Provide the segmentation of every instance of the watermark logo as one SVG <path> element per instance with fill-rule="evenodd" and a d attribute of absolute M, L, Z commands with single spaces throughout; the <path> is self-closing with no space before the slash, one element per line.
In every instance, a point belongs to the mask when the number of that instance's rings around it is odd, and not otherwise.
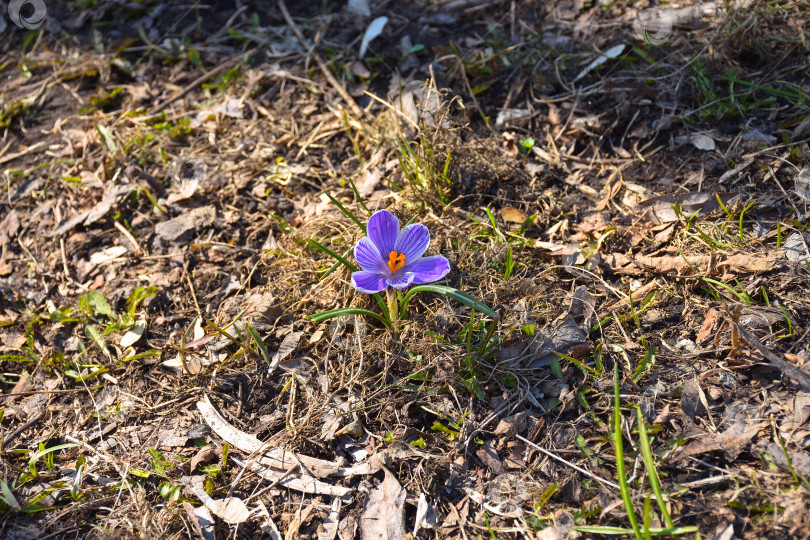
<path fill-rule="evenodd" d="M 652 45 L 661 45 L 667 42 L 672 34 L 672 29 L 674 16 L 671 10 L 659 8 L 650 8 L 640 12 L 638 16 L 634 21 L 634 28 L 637 35 L 643 40 Z"/>
<path fill-rule="evenodd" d="M 31 30 L 39 28 L 44 22 L 47 12 L 45 4 L 43 0 L 10 0 L 8 7 L 8 13 L 11 20 L 18 27 Z"/>

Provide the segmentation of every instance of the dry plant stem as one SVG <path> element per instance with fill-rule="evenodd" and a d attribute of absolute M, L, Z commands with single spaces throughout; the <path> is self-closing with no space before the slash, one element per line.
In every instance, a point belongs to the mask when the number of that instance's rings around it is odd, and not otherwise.
<path fill-rule="evenodd" d="M 29 419 L 21 426 L 11 433 L 4 439 L 0 439 L 0 455 L 3 451 L 5 446 L 9 444 L 29 428 L 33 425 L 37 423 L 44 415 L 44 411 L 40 411 Z"/>
<path fill-rule="evenodd" d="M 19 152 L 0 158 L 0 165 L 12 161 L 16 159 L 24 156 L 32 152 L 45 145 L 44 141 L 34 144 Z M 9 194 L 10 197 L 10 191 Z"/>
<path fill-rule="evenodd" d="M 794 365 L 781 358 L 766 348 L 759 340 L 749 333 L 727 313 L 727 316 L 731 323 L 737 330 L 742 338 L 761 353 L 773 366 L 777 368 L 784 374 L 793 379 L 802 387 L 806 390 L 810 390 L 810 375 L 806 373 Z"/>
<path fill-rule="evenodd" d="M 603 484 L 618 490 L 620 486 L 610 481 L 597 476 L 590 472 L 556 455 L 525 438 L 519 435 L 515 435 L 516 438 L 531 446 L 533 448 L 558 461 Z"/>
<path fill-rule="evenodd" d="M 396 332 L 396 324 L 399 318 L 398 308 L 398 304 L 396 292 L 392 287 L 388 287 L 386 290 L 387 305 L 389 313 L 389 318 L 391 325 L 391 330 Z"/>
<path fill-rule="evenodd" d="M 326 64 L 317 52 L 313 51 L 313 56 L 319 68 L 329 82 L 350 108 L 353 114 L 358 118 L 363 118 L 363 111 L 334 76 Z M 307 40 L 296 23 L 292 19 L 283 0 L 279 0 L 278 4 L 284 18 L 287 23 L 304 47 L 308 49 L 311 48 L 309 41 Z"/>

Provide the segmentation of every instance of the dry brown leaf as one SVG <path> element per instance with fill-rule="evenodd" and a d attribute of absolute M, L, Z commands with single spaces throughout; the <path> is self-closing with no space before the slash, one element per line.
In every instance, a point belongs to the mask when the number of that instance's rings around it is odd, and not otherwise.
<path fill-rule="evenodd" d="M 765 423 L 757 420 L 756 412 L 744 403 L 740 402 L 734 402 L 726 408 L 724 423 L 727 427 L 724 431 L 712 434 L 706 433 L 698 437 L 682 448 L 677 459 L 682 460 L 689 456 L 698 455 L 708 452 L 722 450 L 731 461 L 735 460 L 740 453 L 746 449 L 751 441 Z"/>
<path fill-rule="evenodd" d="M 214 529 L 214 521 L 212 516 L 205 506 L 201 506 L 196 508 L 192 506 L 189 502 L 184 501 L 183 506 L 195 531 L 199 536 L 205 540 L 215 540 Z"/>
<path fill-rule="evenodd" d="M 696 337 L 696 342 L 700 343 L 709 337 L 715 329 L 717 321 L 719 320 L 719 313 L 713 307 L 707 313 L 701 328 Z"/>
<path fill-rule="evenodd" d="M 385 468 L 385 479 L 376 489 L 372 491 L 366 503 L 360 522 L 362 540 L 397 540 L 405 538 L 404 506 L 406 493 L 394 476 Z"/>
<path fill-rule="evenodd" d="M 501 211 L 501 216 L 504 221 L 508 223 L 521 224 L 525 222 L 528 217 L 525 213 L 520 210 L 516 208 L 510 207 L 504 207 Z"/>
<path fill-rule="evenodd" d="M 794 397 L 792 407 L 788 406 L 787 409 L 791 413 L 781 422 L 780 429 L 784 432 L 789 432 L 801 428 L 810 418 L 810 393 L 799 391 Z"/>
<path fill-rule="evenodd" d="M 298 536 L 300 527 L 308 518 L 314 507 L 311 503 L 305 508 L 299 507 L 292 520 L 289 524 L 285 536 L 285 540 L 295 540 Z"/>
<path fill-rule="evenodd" d="M 681 408 L 686 415 L 694 422 L 698 415 L 708 414 L 708 408 L 705 395 L 697 380 L 691 379 L 685 382 L 681 399 Z"/>
<path fill-rule="evenodd" d="M 485 465 L 491 470 L 493 474 L 501 474 L 503 471 L 503 465 L 498 456 L 497 452 L 493 446 L 491 441 L 486 441 L 483 446 L 476 451 L 476 455 L 481 461 Z"/>
<path fill-rule="evenodd" d="M 504 418 L 500 420 L 494 431 L 495 435 L 507 437 L 511 437 L 516 434 L 523 433 L 526 428 L 526 414 L 524 410 L 514 415 Z"/>
<path fill-rule="evenodd" d="M 680 218 L 673 208 L 675 204 L 679 205 L 684 216 L 700 215 L 705 214 L 720 208 L 717 198 L 719 197 L 726 206 L 736 197 L 733 193 L 695 192 L 689 192 L 679 194 L 658 196 L 644 201 L 638 204 L 645 210 L 645 217 L 653 223 L 662 224 L 678 221 Z"/>
<path fill-rule="evenodd" d="M 190 471 L 196 470 L 197 466 L 204 463 L 209 463 L 217 459 L 218 457 L 217 453 L 213 446 L 214 445 L 209 444 L 201 448 L 193 457 L 190 462 Z"/>
<path fill-rule="evenodd" d="M 415 538 L 420 528 L 431 529 L 435 528 L 439 522 L 439 516 L 434 506 L 428 502 L 424 493 L 420 493 L 417 505 L 417 509 L 413 534 Z"/>
<path fill-rule="evenodd" d="M 782 250 L 775 250 L 767 254 L 735 254 L 725 258 L 719 257 L 714 259 L 708 255 L 697 255 L 684 257 L 678 256 L 668 256 L 654 257 L 642 255 L 630 256 L 619 253 L 610 254 L 605 256 L 605 261 L 614 272 L 626 275 L 642 275 L 649 272 L 665 274 L 674 272 L 680 275 L 689 275 L 693 274 L 693 269 L 700 273 L 706 273 L 720 269 L 736 273 L 757 273 L 766 272 L 774 269 L 782 257 Z"/>
<path fill-rule="evenodd" d="M 278 367 L 279 363 L 289 356 L 296 348 L 303 334 L 302 332 L 293 332 L 286 335 L 282 341 L 277 352 L 274 355 L 269 367 L 269 372 L 271 373 Z"/>
<path fill-rule="evenodd" d="M 212 205 L 192 209 L 167 221 L 156 224 L 154 230 L 157 236 L 172 242 L 178 241 L 188 233 L 196 229 L 205 227 L 211 225 L 214 221 L 216 217 L 216 208 Z"/>

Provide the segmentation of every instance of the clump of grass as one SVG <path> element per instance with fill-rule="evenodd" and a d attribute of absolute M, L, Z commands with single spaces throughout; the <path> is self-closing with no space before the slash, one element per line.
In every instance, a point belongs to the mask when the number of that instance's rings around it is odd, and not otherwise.
<path fill-rule="evenodd" d="M 614 406 L 612 418 L 612 438 L 616 462 L 616 478 L 630 527 L 600 526 L 583 525 L 574 527 L 577 531 L 586 533 L 612 535 L 632 535 L 636 540 L 648 539 L 654 536 L 680 536 L 698 533 L 697 526 L 680 526 L 676 527 L 668 509 L 665 497 L 661 489 L 659 477 L 652 451 L 649 437 L 640 408 L 636 407 L 639 439 L 636 451 L 640 453 L 642 458 L 652 494 L 644 494 L 641 512 L 641 524 L 639 520 L 626 470 L 626 456 L 622 431 L 622 423 L 619 370 L 616 362 L 613 375 L 614 389 Z M 654 496 L 661 515 L 655 515 L 652 509 L 651 500 Z M 651 527 L 654 520 L 664 523 L 666 527 Z"/>

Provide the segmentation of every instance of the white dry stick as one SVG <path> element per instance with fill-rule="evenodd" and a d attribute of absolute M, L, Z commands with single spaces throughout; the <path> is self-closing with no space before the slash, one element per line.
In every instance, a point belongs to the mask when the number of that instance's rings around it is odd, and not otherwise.
<path fill-rule="evenodd" d="M 519 435 L 515 435 L 515 437 L 529 445 L 533 448 L 556 460 L 605 485 L 618 490 L 620 489 L 619 485 L 615 483 L 597 476 L 589 471 L 586 470 L 543 448 Z"/>
<path fill-rule="evenodd" d="M 218 436 L 235 448 L 250 455 L 257 455 L 254 459 L 258 464 L 280 470 L 277 474 L 281 474 L 292 466 L 300 463 L 302 471 L 316 477 L 323 478 L 331 475 L 342 477 L 372 474 L 380 468 L 371 462 L 362 463 L 353 467 L 343 468 L 332 462 L 303 455 L 294 454 L 286 449 L 277 447 L 271 448 L 257 438 L 233 427 L 216 411 L 206 395 L 203 400 L 198 402 L 197 406 L 204 420 Z"/>

